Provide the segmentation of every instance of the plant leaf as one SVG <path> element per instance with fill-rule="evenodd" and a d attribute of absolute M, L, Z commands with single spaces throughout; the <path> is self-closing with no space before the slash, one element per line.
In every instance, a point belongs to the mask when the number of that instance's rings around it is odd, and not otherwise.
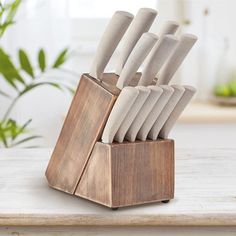
<path fill-rule="evenodd" d="M 26 84 L 25 83 L 23 79 L 10 59 L 10 57 L 6 54 L 2 48 L 0 48 L 0 72 L 8 83 L 14 88 L 17 90 L 18 90 L 16 85 L 16 81 L 18 81 L 22 83 L 22 84 Z"/>
<path fill-rule="evenodd" d="M 16 0 L 9 3 L 5 3 L 3 7 L 3 5 L 1 5 L 1 20 L 4 16 L 4 21 L 1 21 L 2 22 L 0 25 L 1 25 L 0 30 L 0 37 L 2 37 L 8 27 L 9 26 L 13 24 L 14 24 L 14 20 L 13 20 L 19 7 L 21 3 L 21 0 Z"/>
<path fill-rule="evenodd" d="M 18 52 L 19 59 L 20 63 L 22 69 L 33 78 L 34 78 L 34 74 L 32 66 L 26 53 L 23 49 L 20 49 Z"/>
<path fill-rule="evenodd" d="M 37 87 L 47 85 L 52 86 L 60 90 L 61 90 L 61 88 L 59 84 L 51 82 L 40 82 L 38 83 L 32 84 L 27 86 L 20 94 L 20 96 L 21 96 L 26 93 Z"/>
<path fill-rule="evenodd" d="M 40 49 L 39 53 L 38 54 L 38 63 L 40 68 L 42 72 L 44 72 L 46 67 L 46 60 L 45 53 L 43 49 Z"/>
<path fill-rule="evenodd" d="M 17 146 L 18 145 L 29 141 L 34 139 L 41 138 L 42 138 L 42 136 L 36 135 L 28 137 L 27 137 L 12 144 L 11 147 Z"/>
<path fill-rule="evenodd" d="M 54 63 L 52 67 L 55 68 L 57 68 L 61 66 L 66 61 L 67 57 L 68 48 L 64 49 L 61 53 L 60 52 Z"/>
<path fill-rule="evenodd" d="M 3 91 L 1 90 L 0 89 L 0 94 L 5 97 L 10 98 L 10 95 L 9 95 Z"/>

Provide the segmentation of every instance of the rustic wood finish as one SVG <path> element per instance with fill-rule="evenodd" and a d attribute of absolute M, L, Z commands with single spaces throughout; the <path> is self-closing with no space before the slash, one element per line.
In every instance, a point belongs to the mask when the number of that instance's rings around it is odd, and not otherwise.
<path fill-rule="evenodd" d="M 119 96 L 120 90 L 115 87 L 118 76 L 111 73 L 103 74 L 103 81 L 101 82 L 93 78 L 87 74 L 82 75 L 79 85 L 64 124 L 46 171 L 46 175 L 49 185 L 54 188 L 71 194 L 75 194 L 82 197 L 110 207 L 118 207 L 172 199 L 174 194 L 174 142 L 170 140 L 146 141 L 147 142 L 138 141 L 133 143 L 127 142 L 122 143 L 104 144 L 100 142 L 102 132 L 108 117 L 117 97 Z M 138 72 L 132 82 L 132 86 L 136 86 L 141 74 Z"/>
<path fill-rule="evenodd" d="M 141 204 L 149 202 L 153 202 L 172 199 L 174 195 L 174 140 L 159 140 L 157 141 L 145 141 L 147 142 L 138 141 L 133 143 L 127 142 L 122 143 L 104 144 L 100 142 L 97 142 L 91 155 L 90 160 L 86 168 L 75 194 L 110 207 L 117 207 Z"/>
<path fill-rule="evenodd" d="M 73 194 L 77 185 L 95 142 L 99 139 L 107 118 L 114 103 L 120 91 L 113 86 L 102 83 L 94 79 L 87 75 L 82 75 L 80 82 L 66 119 L 61 132 L 47 169 L 46 174 L 49 185 L 57 189 Z"/>

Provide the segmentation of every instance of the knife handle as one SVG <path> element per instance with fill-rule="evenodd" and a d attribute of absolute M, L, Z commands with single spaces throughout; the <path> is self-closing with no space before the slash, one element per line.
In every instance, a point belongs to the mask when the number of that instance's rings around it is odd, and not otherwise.
<path fill-rule="evenodd" d="M 138 69 L 152 48 L 158 39 L 156 35 L 151 33 L 144 33 L 141 37 L 140 39 L 135 46 L 128 59 L 121 73 L 117 83 L 116 86 L 121 90 L 124 86 L 128 86 L 130 82 L 133 78 Z"/>
<path fill-rule="evenodd" d="M 156 102 L 159 98 L 161 95 L 163 91 L 163 89 L 157 86 L 149 86 L 148 88 L 152 89 L 151 90 L 150 94 L 141 108 L 139 112 L 132 123 L 125 136 L 125 139 L 129 141 L 134 142 L 136 138 L 138 132 L 145 120 L 151 111 Z"/>
<path fill-rule="evenodd" d="M 174 89 L 170 86 L 166 85 L 162 85 L 158 87 L 161 87 L 163 90 L 163 92 L 160 97 L 155 104 L 153 108 L 146 119 L 139 131 L 137 135 L 137 139 L 144 141 L 147 139 L 148 134 L 158 117 L 165 106 L 169 100 L 172 95 L 174 91 Z"/>
<path fill-rule="evenodd" d="M 97 79 L 102 80 L 102 75 L 106 66 L 120 41 L 127 29 L 131 22 L 133 18 L 133 15 L 127 12 L 122 11 L 119 11 L 115 12 L 108 24 L 104 32 L 98 45 L 96 53 L 90 69 L 90 76 L 91 76 Z"/>
<path fill-rule="evenodd" d="M 138 85 L 146 86 L 150 85 L 158 72 L 170 55 L 171 53 L 174 49 L 178 41 L 178 40 L 175 36 L 171 35 L 165 35 L 159 39 L 152 49 L 147 58 L 145 62 L 144 68 L 140 79 Z"/>
<path fill-rule="evenodd" d="M 181 114 L 185 108 L 189 103 L 192 98 L 196 92 L 196 90 L 194 87 L 190 86 L 184 86 L 185 90 L 184 94 L 182 96 L 172 112 L 168 118 L 164 125 L 160 131 L 159 135 L 158 135 L 160 138 L 167 139 L 170 132 L 172 128 Z"/>
<path fill-rule="evenodd" d="M 136 86 L 137 90 L 138 88 L 139 93 L 136 99 L 126 116 L 118 130 L 115 136 L 114 140 L 121 143 L 124 139 L 127 132 L 133 121 L 137 115 L 145 101 L 149 95 L 150 93 L 150 89 L 146 87 L 142 86 Z"/>
<path fill-rule="evenodd" d="M 116 69 L 116 74 L 119 76 L 131 52 L 143 33 L 147 32 L 150 28 L 153 22 L 157 15 L 157 11 L 153 9 L 147 8 L 141 8 L 136 15 L 130 26 L 127 31 L 122 40 L 122 45 L 120 54 L 117 62 Z"/>
<path fill-rule="evenodd" d="M 109 116 L 102 135 L 102 142 L 105 143 L 112 143 L 115 135 L 122 122 L 126 116 L 128 112 L 132 106 L 139 93 L 138 89 L 134 87 L 125 87 L 121 92 L 116 101 Z"/>
<path fill-rule="evenodd" d="M 148 135 L 148 138 L 152 140 L 156 140 L 159 134 L 159 133 L 165 122 L 173 110 L 183 94 L 185 90 L 183 86 L 175 85 L 170 86 L 173 87 L 174 91 L 171 97 L 164 108 L 161 112 L 150 131 Z"/>
<path fill-rule="evenodd" d="M 197 37 L 194 35 L 189 34 L 185 34 L 180 37 L 179 41 L 170 57 L 169 57 L 167 61 L 157 77 L 158 78 L 157 83 L 158 85 L 163 84 L 168 84 L 179 67 L 191 49 L 197 40 Z"/>
<path fill-rule="evenodd" d="M 167 21 L 164 25 L 159 34 L 158 33 L 159 37 L 161 37 L 165 35 L 170 34 L 174 35 L 179 27 L 179 24 L 175 21 Z"/>

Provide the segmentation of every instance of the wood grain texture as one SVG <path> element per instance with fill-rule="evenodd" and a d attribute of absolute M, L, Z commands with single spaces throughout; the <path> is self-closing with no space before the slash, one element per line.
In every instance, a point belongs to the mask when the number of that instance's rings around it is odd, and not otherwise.
<path fill-rule="evenodd" d="M 76 226 L 156 226 L 236 226 L 236 206 L 235 202 L 236 192 L 236 160 L 235 156 L 236 152 L 236 148 L 190 148 L 176 150 L 176 178 L 175 199 L 171 200 L 169 204 L 156 203 L 133 207 L 120 208 L 118 211 L 112 211 L 102 206 L 74 196 L 60 192 L 48 187 L 47 183 L 44 176 L 44 172 L 52 152 L 50 149 L 0 149 L 0 226 L 7 226 Z"/>
<path fill-rule="evenodd" d="M 132 143 L 128 142 L 120 143 L 105 144 L 97 142 L 91 155 L 90 160 L 81 179 L 75 194 L 82 197 L 102 204 L 111 207 L 117 207 L 141 204 L 172 199 L 174 195 L 174 140 L 159 140 L 157 141 L 149 141 L 145 142 L 139 141 Z"/>
<path fill-rule="evenodd" d="M 120 91 L 112 86 L 108 86 L 107 84 L 99 82 L 86 75 L 82 75 L 79 85 L 73 100 L 56 145 L 47 169 L 46 174 L 49 185 L 57 189 L 70 193 L 74 193 L 79 180 L 86 164 L 95 142 L 99 139 L 103 128 L 114 103 Z"/>

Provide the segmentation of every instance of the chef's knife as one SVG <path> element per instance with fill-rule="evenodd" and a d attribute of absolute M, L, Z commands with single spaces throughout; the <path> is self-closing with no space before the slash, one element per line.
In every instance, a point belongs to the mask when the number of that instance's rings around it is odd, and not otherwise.
<path fill-rule="evenodd" d="M 149 86 L 148 88 L 152 89 L 151 90 L 150 94 L 141 108 L 139 112 L 132 123 L 125 136 L 125 139 L 130 141 L 133 142 L 135 141 L 137 134 L 142 125 L 155 104 L 160 97 L 163 91 L 163 89 L 157 86 Z"/>
<path fill-rule="evenodd" d="M 157 14 L 157 11 L 153 9 L 147 8 L 141 8 L 136 15 L 130 26 L 127 31 L 122 40 L 122 45 L 119 57 L 117 62 L 116 69 L 116 74 L 119 76 L 131 52 L 136 44 L 143 33 L 147 32 L 150 28 Z"/>
<path fill-rule="evenodd" d="M 178 28 L 179 28 L 179 24 L 177 22 L 173 21 L 167 21 L 164 25 L 160 32 L 158 36 L 161 37 L 167 34 L 175 34 Z"/>
<path fill-rule="evenodd" d="M 165 122 L 170 115 L 173 110 L 183 94 L 185 90 L 183 86 L 177 85 L 172 85 L 172 86 L 174 89 L 174 91 L 171 97 L 166 105 L 161 112 L 151 129 L 148 135 L 148 138 L 154 140 L 156 140 L 159 134 L 159 133 Z"/>
<path fill-rule="evenodd" d="M 197 39 L 198 38 L 194 35 L 189 34 L 185 34 L 180 37 L 179 41 L 171 55 L 168 59 L 163 68 L 162 68 L 157 76 L 158 79 L 157 82 L 158 85 L 164 84 L 168 84 L 171 79 L 187 55 L 188 53 L 195 43 Z"/>
<path fill-rule="evenodd" d="M 119 142 L 123 142 L 125 135 L 127 132 L 130 126 L 140 110 L 145 101 L 149 95 L 151 91 L 149 88 L 142 86 L 136 86 L 136 87 L 139 91 L 138 97 L 136 99 L 126 116 L 118 130 L 115 136 L 114 140 Z"/>
<path fill-rule="evenodd" d="M 156 35 L 151 33 L 144 33 L 139 40 L 132 51 L 121 73 L 116 85 L 121 90 L 124 86 L 128 86 L 130 82 L 133 78 L 138 69 L 158 39 Z"/>
<path fill-rule="evenodd" d="M 103 34 L 98 46 L 89 74 L 93 77 L 99 80 L 103 79 L 102 78 L 102 75 L 106 66 L 110 59 L 117 46 L 127 29 L 131 22 L 133 18 L 133 15 L 127 12 L 122 11 L 119 11 L 115 12 L 107 26 Z"/>
<path fill-rule="evenodd" d="M 172 112 L 166 121 L 159 134 L 158 137 L 165 139 L 167 139 L 170 132 L 172 128 L 183 111 L 192 98 L 196 91 L 196 90 L 194 87 L 190 86 L 182 86 L 185 88 L 185 92 L 184 93 L 177 104 Z"/>
<path fill-rule="evenodd" d="M 105 143 L 112 143 L 115 135 L 122 122 L 126 116 L 136 99 L 139 93 L 138 89 L 134 87 L 125 87 L 121 92 L 118 97 L 115 103 L 109 116 L 102 135 L 102 142 Z"/>
<path fill-rule="evenodd" d="M 159 39 L 152 49 L 147 58 L 145 62 L 144 68 L 142 72 L 142 75 L 139 81 L 138 85 L 146 86 L 150 85 L 158 72 L 162 66 L 168 58 L 175 47 L 178 41 L 178 40 L 175 36 L 171 35 L 165 35 Z"/>
<path fill-rule="evenodd" d="M 160 86 L 163 90 L 163 93 L 162 93 L 160 98 L 159 98 L 151 111 L 148 116 L 145 120 L 137 135 L 137 139 L 144 141 L 147 139 L 148 134 L 158 117 L 165 106 L 169 100 L 172 95 L 174 91 L 174 90 L 171 86 L 165 85 L 160 85 L 159 88 Z"/>

